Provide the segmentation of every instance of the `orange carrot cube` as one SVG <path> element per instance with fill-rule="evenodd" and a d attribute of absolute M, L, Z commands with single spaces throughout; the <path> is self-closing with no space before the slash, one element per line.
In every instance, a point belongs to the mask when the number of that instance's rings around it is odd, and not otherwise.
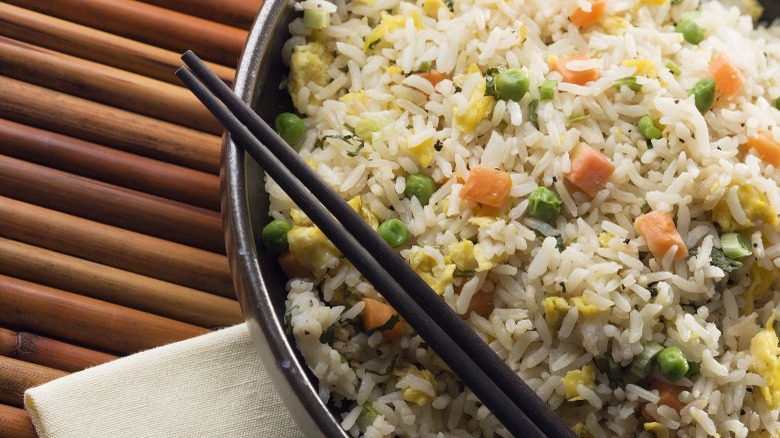
<path fill-rule="evenodd" d="M 744 76 L 735 64 L 724 54 L 719 54 L 715 59 L 710 62 L 708 69 L 710 76 L 716 81 L 716 89 L 727 99 L 733 98 L 742 88 L 745 82 Z"/>
<path fill-rule="evenodd" d="M 597 80 L 600 76 L 600 74 L 597 68 L 582 70 L 572 70 L 567 66 L 570 61 L 586 61 L 591 59 L 590 57 L 580 54 L 576 54 L 569 57 L 556 60 L 554 64 L 554 69 L 562 75 L 563 81 L 580 85 L 584 85 L 589 82 Z"/>
<path fill-rule="evenodd" d="M 765 162 L 772 165 L 776 168 L 780 167 L 780 142 L 776 141 L 770 131 L 763 131 L 754 137 L 749 137 L 746 144 L 747 150 L 754 149 L 757 155 Z"/>
<path fill-rule="evenodd" d="M 588 0 L 591 4 L 591 11 L 587 12 L 581 8 L 577 8 L 577 10 L 569 16 L 570 21 L 576 26 L 581 27 L 585 26 L 594 22 L 603 14 L 606 4 L 606 0 Z"/>
<path fill-rule="evenodd" d="M 362 320 L 363 329 L 366 331 L 374 330 L 387 324 L 394 316 L 398 314 L 390 305 L 371 298 L 363 298 L 362 300 L 365 304 Z M 404 322 L 400 319 L 391 328 L 383 330 L 381 335 L 386 339 L 400 339 L 404 333 Z"/>
<path fill-rule="evenodd" d="M 674 244 L 677 248 L 674 259 L 677 260 L 688 256 L 688 250 L 678 231 L 670 213 L 663 211 L 654 211 L 636 218 L 634 226 L 638 233 L 643 237 L 647 244 L 650 251 L 657 260 L 661 260 Z"/>
<path fill-rule="evenodd" d="M 581 143 L 570 152 L 571 169 L 570 172 L 564 175 L 567 180 L 587 194 L 591 196 L 595 196 L 597 192 L 603 188 L 615 169 L 615 165 L 603 154 L 597 150 L 584 143 Z"/>
<path fill-rule="evenodd" d="M 471 200 L 486 205 L 494 207 L 501 207 L 505 204 L 509 197 L 512 185 L 512 180 L 507 172 L 494 169 L 484 166 L 478 165 L 471 170 L 459 194 L 462 199 Z"/>

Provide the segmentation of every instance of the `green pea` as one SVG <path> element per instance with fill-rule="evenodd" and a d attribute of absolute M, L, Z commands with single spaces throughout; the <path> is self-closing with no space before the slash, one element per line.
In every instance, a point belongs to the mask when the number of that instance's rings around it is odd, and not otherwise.
<path fill-rule="evenodd" d="M 425 174 L 419 173 L 410 175 L 406 178 L 406 182 L 404 194 L 406 198 L 410 199 L 415 196 L 423 206 L 427 205 L 431 197 L 438 188 L 436 183 L 433 178 Z"/>
<path fill-rule="evenodd" d="M 290 145 L 294 147 L 298 145 L 302 141 L 306 131 L 306 127 L 303 121 L 300 117 L 292 113 L 286 112 L 278 115 L 275 120 L 275 129 L 280 136 Z"/>
<path fill-rule="evenodd" d="M 528 213 L 535 218 L 550 223 L 556 220 L 562 211 L 563 202 L 561 197 L 556 193 L 546 187 L 541 186 L 536 188 L 530 193 L 529 198 Z"/>
<path fill-rule="evenodd" d="M 702 29 L 691 19 L 685 19 L 676 25 L 675 31 L 683 34 L 684 39 L 689 43 L 693 44 L 697 44 L 702 41 L 704 37 Z"/>
<path fill-rule="evenodd" d="M 382 238 L 392 247 L 397 247 L 404 244 L 408 238 L 408 233 L 406 225 L 399 218 L 392 218 L 380 224 L 377 231 Z"/>
<path fill-rule="evenodd" d="M 285 220 L 278 219 L 270 222 L 262 229 L 261 235 L 261 239 L 265 247 L 270 251 L 276 253 L 286 250 L 288 247 L 287 233 L 291 230 L 292 226 Z"/>
<path fill-rule="evenodd" d="M 530 81 L 525 71 L 518 68 L 512 68 L 501 71 L 495 79 L 495 85 L 496 91 L 500 99 L 518 101 L 528 92 L 530 85 Z"/>
<path fill-rule="evenodd" d="M 648 140 L 658 139 L 662 137 L 662 132 L 655 124 L 653 120 L 649 115 L 645 115 L 638 120 L 637 127 L 640 133 Z"/>
<path fill-rule="evenodd" d="M 665 348 L 657 355 L 656 360 L 659 366 L 660 371 L 663 376 L 670 381 L 674 382 L 685 376 L 689 369 L 689 365 L 682 351 L 678 347 L 674 346 Z"/>
<path fill-rule="evenodd" d="M 778 97 L 775 101 L 775 107 L 778 109 L 780 109 L 780 97 Z"/>
<path fill-rule="evenodd" d="M 715 86 L 716 84 L 715 80 L 711 78 L 706 78 L 699 81 L 691 88 L 690 93 L 694 96 L 696 108 L 702 113 L 703 113 L 710 109 L 713 103 L 714 99 Z"/>

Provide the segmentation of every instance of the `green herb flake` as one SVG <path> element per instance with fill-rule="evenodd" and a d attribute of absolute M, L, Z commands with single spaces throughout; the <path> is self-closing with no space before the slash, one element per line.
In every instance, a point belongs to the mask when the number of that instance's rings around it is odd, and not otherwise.
<path fill-rule="evenodd" d="M 362 149 L 363 149 L 365 145 L 365 141 L 360 136 L 353 134 L 349 134 L 347 135 L 327 135 L 320 138 L 315 142 L 315 148 L 322 149 L 326 140 L 333 138 L 338 139 L 356 146 L 355 150 L 346 152 L 348 156 L 353 157 L 357 156 Z"/>
<path fill-rule="evenodd" d="M 454 0 L 444 0 L 444 2 L 449 11 L 454 13 Z"/>
<path fill-rule="evenodd" d="M 393 314 L 385 323 L 378 327 L 370 331 L 369 334 L 379 331 L 383 331 L 392 329 L 400 320 L 400 314 Z"/>
<path fill-rule="evenodd" d="M 335 325 L 332 325 L 325 330 L 320 336 L 319 340 L 321 343 L 326 344 L 332 346 L 333 339 L 335 330 Z"/>
<path fill-rule="evenodd" d="M 368 49 L 374 49 L 374 48 L 377 44 L 381 42 L 381 38 L 379 38 L 377 39 L 368 45 Z"/>
<path fill-rule="evenodd" d="M 485 75 L 486 87 L 484 95 L 493 97 L 499 100 L 499 96 L 495 84 L 495 78 L 502 70 L 498 68 L 487 68 Z"/>
<path fill-rule="evenodd" d="M 721 269 L 726 273 L 730 273 L 742 267 L 743 264 L 739 261 L 728 258 L 724 253 L 722 249 L 713 247 L 710 256 L 710 264 Z M 694 249 L 688 252 L 690 255 L 694 256 L 698 255 L 698 249 Z"/>
<path fill-rule="evenodd" d="M 453 273 L 453 277 L 460 278 L 465 278 L 472 277 L 477 274 L 475 270 L 463 270 L 456 268 L 454 272 Z"/>

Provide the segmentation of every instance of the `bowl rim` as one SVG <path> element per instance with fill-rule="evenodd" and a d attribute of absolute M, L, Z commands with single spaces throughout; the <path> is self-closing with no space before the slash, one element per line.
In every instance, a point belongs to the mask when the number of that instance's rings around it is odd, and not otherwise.
<path fill-rule="evenodd" d="M 236 291 L 255 349 L 259 352 L 266 371 L 285 405 L 306 437 L 348 437 L 339 422 L 319 396 L 317 388 L 307 374 L 307 369 L 291 339 L 286 335 L 284 325 L 274 310 L 267 280 L 261 271 L 259 255 L 256 249 L 248 202 L 247 177 L 247 155 L 226 134 L 223 141 L 220 178 L 221 206 L 223 227 L 228 259 Z M 287 23 L 282 21 L 293 4 L 288 0 L 265 0 L 251 28 L 238 64 L 233 87 L 237 95 L 246 103 L 253 102 L 265 79 L 262 73 L 260 60 L 270 55 L 270 42 L 275 32 L 287 31 Z"/>

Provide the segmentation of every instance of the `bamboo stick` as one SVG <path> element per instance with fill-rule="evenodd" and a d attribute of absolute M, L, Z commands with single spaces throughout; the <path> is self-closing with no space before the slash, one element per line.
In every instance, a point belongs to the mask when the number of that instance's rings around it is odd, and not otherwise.
<path fill-rule="evenodd" d="M 14 407 L 2 404 L 0 404 L 0 431 L 3 431 L 3 436 L 7 438 L 37 438 L 36 432 L 28 414 L 24 409 Z"/>
<path fill-rule="evenodd" d="M 151 194 L 218 211 L 220 207 L 219 190 L 219 180 L 217 176 L 83 141 L 78 139 L 0 119 L 0 153 L 16 158 Z"/>
<path fill-rule="evenodd" d="M 209 0 L 143 0 L 144 2 L 153 4 L 158 6 L 203 18 L 244 29 L 249 29 L 255 18 L 262 4 L 262 0 L 223 0 L 219 1 Z"/>
<path fill-rule="evenodd" d="M 146 156 L 216 174 L 218 173 L 222 138 L 108 106 L 8 78 L 0 75 L 0 117 L 61 133 Z"/>
<path fill-rule="evenodd" d="M 68 373 L 43 366 L 30 363 L 15 359 L 0 356 L 0 403 L 18 407 L 23 407 L 23 392 L 28 389 L 68 375 Z"/>
<path fill-rule="evenodd" d="M 225 250 L 220 215 L 216 212 L 92 180 L 9 157 L 0 154 L 0 195 L 92 220 L 218 253 L 224 254 Z"/>
<path fill-rule="evenodd" d="M 227 258 L 224 256 L 80 218 L 0 196 L 0 236 L 63 253 L 170 282 L 232 298 L 234 294 Z"/>
<path fill-rule="evenodd" d="M 118 353 L 128 354 L 208 333 L 208 329 L 203 328 L 148 313 L 109 303 L 6 276 L 0 274 L 0 324 L 44 333 L 92 348 L 98 348 Z"/>
<path fill-rule="evenodd" d="M 117 356 L 85 348 L 26 332 L 16 332 L 0 327 L 0 356 L 4 356 L 68 372 L 76 372 L 117 359 Z"/>
<path fill-rule="evenodd" d="M 177 85 L 181 82 L 174 75 L 175 70 L 182 65 L 180 53 L 163 49 L 81 25 L 0 2 L 0 35 L 37 45 L 68 54 L 143 75 Z M 229 83 L 233 81 L 236 71 L 232 68 L 212 63 L 206 63 L 220 78 Z"/>
<path fill-rule="evenodd" d="M 0 238 L 0 273 L 47 286 L 83 295 L 205 327 L 229 326 L 239 323 L 244 319 L 237 301 L 125 271 L 36 247 L 8 239 Z"/>
<path fill-rule="evenodd" d="M 224 129 L 191 92 L 185 88 L 57 52 L 23 42 L 0 36 L 0 74 L 55 90 L 187 127 L 214 134 L 221 135 Z"/>
<path fill-rule="evenodd" d="M 244 30 L 132 0 L 65 0 L 51 1 L 29 0 L 5 0 L 11 4 L 143 42 L 179 52 L 194 50 L 201 58 L 226 65 L 235 65 L 241 53 L 247 34 Z"/>

